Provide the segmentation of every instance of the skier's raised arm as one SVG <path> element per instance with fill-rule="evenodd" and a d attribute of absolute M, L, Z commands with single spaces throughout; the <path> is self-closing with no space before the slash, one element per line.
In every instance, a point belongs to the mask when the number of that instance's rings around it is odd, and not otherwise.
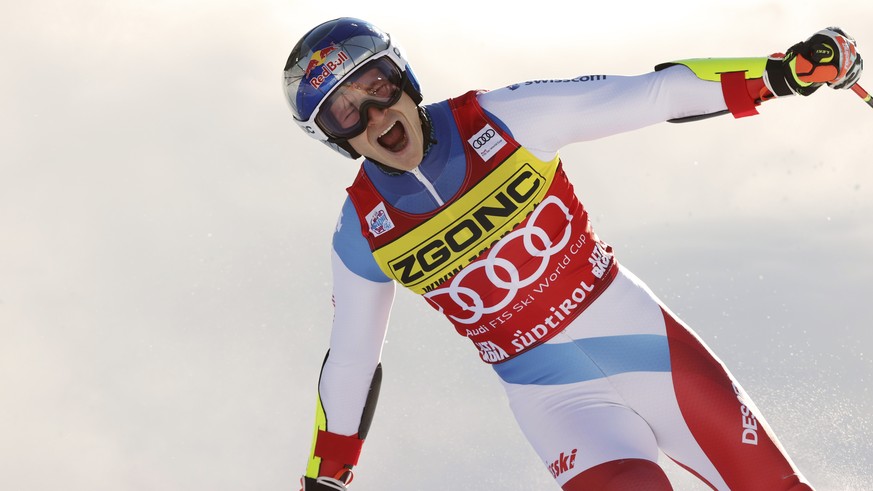
<path fill-rule="evenodd" d="M 662 122 L 690 122 L 727 114 L 740 118 L 757 114 L 757 107 L 775 98 L 811 94 L 825 83 L 836 89 L 850 89 L 859 80 L 863 65 L 854 40 L 838 28 L 828 28 L 789 48 L 785 54 L 744 58 L 712 58 L 679 60 L 657 65 L 654 72 L 636 76 L 585 75 L 563 80 L 533 80 L 478 94 L 481 106 L 512 129 L 515 138 L 543 158 L 553 155 L 566 145 L 626 132 Z"/>

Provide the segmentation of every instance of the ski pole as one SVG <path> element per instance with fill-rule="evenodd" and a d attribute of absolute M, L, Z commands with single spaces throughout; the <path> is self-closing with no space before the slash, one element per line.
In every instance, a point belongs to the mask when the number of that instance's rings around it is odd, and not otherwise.
<path fill-rule="evenodd" d="M 865 90 L 861 86 L 856 83 L 851 88 L 854 92 L 866 102 L 869 106 L 873 107 L 873 97 Z"/>

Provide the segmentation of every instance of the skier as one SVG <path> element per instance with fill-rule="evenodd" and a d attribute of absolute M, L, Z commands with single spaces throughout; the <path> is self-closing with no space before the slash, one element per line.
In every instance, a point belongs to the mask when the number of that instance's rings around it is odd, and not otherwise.
<path fill-rule="evenodd" d="M 285 91 L 295 120 L 305 132 L 348 158 L 366 157 L 350 188 L 333 239 L 332 263 L 335 312 L 330 343 L 318 384 L 316 424 L 310 459 L 300 485 L 306 491 L 345 490 L 351 481 L 375 408 L 381 381 L 381 351 L 397 282 L 412 290 L 449 319 L 460 335 L 470 338 L 483 361 L 491 365 L 503 385 L 520 428 L 562 490 L 668 490 L 672 486 L 656 461 L 659 449 L 715 490 L 812 490 L 785 452 L 753 403 L 711 350 L 613 255 L 613 249 L 596 235 L 562 168 L 558 153 L 561 147 L 666 121 L 690 121 L 730 113 L 737 117 L 752 116 L 763 101 L 795 95 L 809 95 L 825 84 L 837 89 L 849 88 L 861 77 L 862 61 L 853 39 L 837 27 L 824 29 L 780 54 L 742 59 L 689 59 L 658 65 L 653 72 L 638 76 L 585 75 L 570 79 L 522 83 L 490 91 L 473 91 L 446 101 L 423 106 L 421 87 L 394 38 L 359 18 L 339 18 L 312 28 L 294 47 L 284 69 Z"/>

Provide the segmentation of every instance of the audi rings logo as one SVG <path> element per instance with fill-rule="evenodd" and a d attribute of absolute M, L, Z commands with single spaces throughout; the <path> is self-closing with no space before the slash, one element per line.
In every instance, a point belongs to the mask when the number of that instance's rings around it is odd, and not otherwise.
<path fill-rule="evenodd" d="M 430 300 L 441 295 L 448 295 L 463 311 L 470 312 L 470 316 L 465 318 L 449 315 L 454 320 L 463 324 L 472 324 L 478 322 L 483 315 L 496 313 L 507 307 L 514 299 L 519 290 L 530 285 L 539 280 L 547 268 L 550 258 L 562 251 L 569 241 L 572 233 L 571 226 L 572 215 L 566 205 L 555 196 L 549 196 L 532 212 L 526 225 L 508 234 L 494 246 L 486 257 L 471 264 L 462 270 L 444 287 L 425 294 L 425 298 Z M 502 298 L 495 299 L 493 304 L 486 305 L 485 301 L 477 290 L 463 285 L 465 278 L 470 274 L 483 268 L 485 275 L 494 287 L 506 291 Z M 557 207 L 564 215 L 567 221 L 563 236 L 557 242 L 553 242 L 546 231 L 536 223 L 542 212 L 551 207 Z M 505 258 L 500 256 L 503 248 L 517 241 L 521 241 L 525 251 L 533 258 L 540 258 L 540 263 L 535 271 L 523 278 L 514 264 L 528 262 L 522 257 Z M 434 300 L 433 303 L 442 313 L 444 309 Z M 533 240 L 535 236 L 542 245 L 538 247 Z"/>
<path fill-rule="evenodd" d="M 486 124 L 484 127 L 467 140 L 476 152 L 483 160 L 487 161 L 491 158 L 502 148 L 508 143 L 490 124 Z"/>
<path fill-rule="evenodd" d="M 496 136 L 496 131 L 490 128 L 483 132 L 471 143 L 474 149 L 478 149 L 482 148 L 485 144 Z"/>

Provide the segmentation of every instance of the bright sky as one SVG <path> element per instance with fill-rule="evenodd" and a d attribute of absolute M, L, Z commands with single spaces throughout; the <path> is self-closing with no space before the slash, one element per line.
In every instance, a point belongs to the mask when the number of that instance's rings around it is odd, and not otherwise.
<path fill-rule="evenodd" d="M 282 97 L 280 71 L 297 38 L 315 24 L 344 14 L 369 19 L 396 37 L 407 50 L 428 102 L 530 79 L 565 78 L 588 73 L 639 74 L 666 60 L 691 57 L 764 55 L 784 49 L 833 23 L 855 35 L 862 53 L 873 44 L 873 5 L 845 0 L 824 3 L 787 1 L 525 3 L 444 1 L 427 11 L 398 2 L 158 1 L 37 0 L 0 5 L 0 149 L 0 488 L 29 490 L 292 490 L 309 453 L 316 381 L 330 332 L 329 238 L 345 191 L 357 167 L 297 130 Z M 561 154 L 602 238 L 614 245 L 620 258 L 711 344 L 754 397 L 803 471 L 822 490 L 860 490 L 873 481 L 873 414 L 871 334 L 873 171 L 868 153 L 873 113 L 851 93 L 823 90 L 811 97 L 768 103 L 756 118 L 658 126 L 567 148 Z M 493 375 L 448 324 L 412 295 L 400 292 L 386 346 L 383 394 L 354 490 L 383 489 L 550 489 L 550 477 L 517 430 Z M 684 473 L 671 467 L 678 489 L 701 489 Z"/>

